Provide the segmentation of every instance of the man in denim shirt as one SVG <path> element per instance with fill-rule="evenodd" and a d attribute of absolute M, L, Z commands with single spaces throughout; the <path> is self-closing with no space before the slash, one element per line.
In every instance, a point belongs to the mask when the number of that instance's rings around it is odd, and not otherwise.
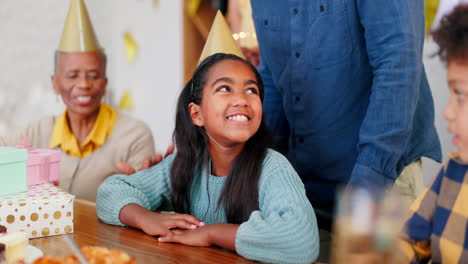
<path fill-rule="evenodd" d="M 260 47 L 261 59 L 259 68 L 265 83 L 264 116 L 278 139 L 278 149 L 287 156 L 303 179 L 309 199 L 316 210 L 321 228 L 329 229 L 331 219 L 326 217 L 331 215 L 337 186 L 344 184 L 383 188 L 394 183 L 405 167 L 416 161 L 420 164 L 420 157 L 425 156 L 440 162 L 441 158 L 440 144 L 434 124 L 434 105 L 422 61 L 424 37 L 424 0 L 252 0 L 253 15 Z M 418 177 L 423 178 L 421 170 Z"/>

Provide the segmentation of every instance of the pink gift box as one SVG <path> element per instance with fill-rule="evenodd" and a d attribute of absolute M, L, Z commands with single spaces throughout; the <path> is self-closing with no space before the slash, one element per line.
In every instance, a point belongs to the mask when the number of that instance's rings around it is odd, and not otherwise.
<path fill-rule="evenodd" d="M 59 181 L 60 171 L 60 166 L 61 152 L 57 150 L 48 149 L 28 148 L 27 173 L 27 186 L 30 186 L 50 182 Z"/>

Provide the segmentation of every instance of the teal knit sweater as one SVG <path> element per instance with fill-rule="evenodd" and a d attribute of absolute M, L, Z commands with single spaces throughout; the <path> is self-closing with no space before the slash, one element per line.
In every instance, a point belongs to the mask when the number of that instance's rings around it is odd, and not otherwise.
<path fill-rule="evenodd" d="M 318 232 L 315 215 L 312 207 L 305 194 L 303 183 L 287 159 L 276 151 L 269 150 L 263 162 L 263 167 L 259 183 L 259 210 L 253 212 L 248 220 L 241 224 L 237 232 L 235 244 L 237 253 L 246 258 L 258 261 L 274 263 L 310 263 L 317 258 L 319 250 Z M 120 209 L 129 204 L 134 203 L 153 211 L 158 210 L 171 210 L 168 206 L 170 199 L 170 171 L 174 155 L 171 155 L 152 168 L 139 172 L 131 176 L 117 175 L 108 178 L 98 189 L 97 204 L 97 213 L 100 219 L 109 224 L 118 225 L 124 225 L 119 219 Z M 221 193 L 227 177 L 218 177 L 209 175 L 204 171 L 195 177 L 191 189 L 191 214 L 207 224 L 220 223 L 228 223 L 223 208 L 217 209 L 217 203 Z"/>

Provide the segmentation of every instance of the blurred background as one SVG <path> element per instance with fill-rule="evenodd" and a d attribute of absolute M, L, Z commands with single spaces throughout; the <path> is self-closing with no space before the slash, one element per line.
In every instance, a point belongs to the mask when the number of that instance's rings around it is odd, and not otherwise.
<path fill-rule="evenodd" d="M 171 140 L 174 121 L 176 100 L 180 90 L 189 78 L 196 65 L 213 20 L 216 8 L 226 12 L 227 0 L 85 0 L 98 40 L 108 56 L 107 76 L 109 80 L 106 101 L 112 105 L 147 123 L 153 131 L 157 150 L 163 152 Z M 47 115 L 58 115 L 64 110 L 64 106 L 53 93 L 50 78 L 53 68 L 53 54 L 58 45 L 69 6 L 69 0 L 0 0 L 0 135 Z M 436 105 L 436 123 L 446 160 L 446 153 L 454 150 L 442 113 L 449 97 L 445 73 L 445 66 L 435 57 L 430 56 L 437 50 L 434 43 L 429 36 L 425 41 L 424 62 Z M 441 165 L 425 159 L 423 163 L 426 184 L 434 177 Z M 426 0 L 426 7 L 430 21 L 437 20 L 439 1 Z"/>

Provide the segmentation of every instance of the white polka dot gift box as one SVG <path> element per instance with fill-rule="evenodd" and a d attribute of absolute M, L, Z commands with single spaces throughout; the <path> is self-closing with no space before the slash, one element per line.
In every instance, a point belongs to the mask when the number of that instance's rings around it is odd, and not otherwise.
<path fill-rule="evenodd" d="M 0 196 L 0 225 L 6 226 L 9 232 L 24 231 L 28 233 L 30 238 L 51 236 L 69 233 L 73 233 L 73 206 L 74 196 L 60 189 L 49 183 L 29 186 L 26 192 L 17 193 L 12 195 L 8 195 Z"/>

